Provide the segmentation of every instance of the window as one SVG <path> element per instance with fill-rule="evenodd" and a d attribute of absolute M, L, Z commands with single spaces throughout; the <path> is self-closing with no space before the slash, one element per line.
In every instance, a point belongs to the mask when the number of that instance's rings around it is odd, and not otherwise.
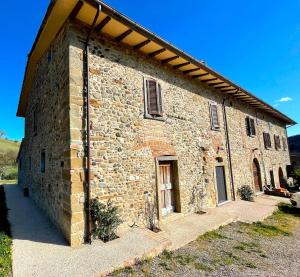
<path fill-rule="evenodd" d="M 266 149 L 268 149 L 272 148 L 272 145 L 270 135 L 269 133 L 265 133 L 264 131 L 263 135 L 264 143 Z"/>
<path fill-rule="evenodd" d="M 254 137 L 256 134 L 255 126 L 255 122 L 254 119 L 247 116 L 245 120 L 246 122 L 246 127 L 247 135 L 251 137 Z"/>
<path fill-rule="evenodd" d="M 161 88 L 160 84 L 156 81 L 152 79 L 146 79 L 144 84 L 145 96 L 145 107 L 146 117 L 157 118 L 162 118 L 163 116 L 163 110 L 162 97 Z"/>
<path fill-rule="evenodd" d="M 275 148 L 276 150 L 280 150 L 281 148 L 281 146 L 280 137 L 276 135 L 274 135 L 274 140 Z"/>
<path fill-rule="evenodd" d="M 46 159 L 45 150 L 42 150 L 41 155 L 41 165 L 40 163 L 41 168 L 41 172 L 44 173 L 45 173 L 46 165 Z"/>
<path fill-rule="evenodd" d="M 22 160 L 23 159 L 19 158 L 19 171 L 22 171 Z"/>
<path fill-rule="evenodd" d="M 216 103 L 211 103 L 210 106 L 211 125 L 212 130 L 220 130 L 220 127 L 218 113 L 218 107 Z"/>
<path fill-rule="evenodd" d="M 288 149 L 287 145 L 287 141 L 285 137 L 282 137 L 283 150 L 286 151 Z"/>
<path fill-rule="evenodd" d="M 47 53 L 47 60 L 48 64 L 51 63 L 52 57 L 52 53 L 51 48 Z"/>
<path fill-rule="evenodd" d="M 37 110 L 36 107 L 33 111 L 33 132 L 35 136 L 37 133 Z"/>

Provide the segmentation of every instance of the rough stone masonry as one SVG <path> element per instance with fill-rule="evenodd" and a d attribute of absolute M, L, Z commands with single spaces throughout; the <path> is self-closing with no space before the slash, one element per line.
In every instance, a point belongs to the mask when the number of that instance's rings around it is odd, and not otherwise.
<path fill-rule="evenodd" d="M 91 187 L 92 197 L 98 197 L 102 202 L 110 199 L 118 206 L 123 223 L 122 228 L 126 229 L 135 224 L 141 226 L 145 224 L 145 195 L 151 195 L 154 199 L 159 193 L 159 159 L 172 157 L 176 171 L 177 186 L 176 197 L 177 212 L 188 214 L 196 211 L 195 192 L 201 191 L 204 198 L 202 203 L 203 207 L 215 207 L 218 203 L 216 167 L 223 166 L 225 170 L 225 181 L 228 200 L 232 199 L 241 185 L 249 185 L 254 188 L 253 164 L 254 158 L 259 165 L 262 185 L 268 185 L 272 183 L 270 171 L 273 172 L 275 185 L 279 186 L 279 168 L 286 174 L 286 166 L 290 164 L 288 148 L 276 150 L 273 142 L 271 149 L 265 149 L 263 132 L 269 133 L 272 140 L 274 135 L 286 139 L 286 131 L 284 123 L 266 113 L 259 112 L 231 96 L 224 101 L 225 96 L 204 85 L 173 70 L 103 35 L 93 36 L 90 45 L 90 54 L 91 134 L 92 178 Z M 84 152 L 86 136 L 85 129 L 83 83 L 83 55 L 85 32 L 83 27 L 74 23 L 67 23 L 53 42 L 49 50 L 39 62 L 35 75 L 33 88 L 30 95 L 26 119 L 26 130 L 20 157 L 21 167 L 19 182 L 23 187 L 28 187 L 32 197 L 62 231 L 72 246 L 77 246 L 84 242 L 84 170 L 86 163 Z M 148 78 L 156 80 L 161 87 L 164 115 L 162 120 L 145 118 L 144 80 Z M 210 103 L 217 103 L 220 130 L 211 130 Z M 231 182 L 228 147 L 226 139 L 223 102 L 226 111 L 230 144 L 234 188 Z M 248 137 L 245 125 L 245 116 L 249 116 L 255 120 L 256 135 Z M 40 167 L 41 150 L 45 152 L 46 171 L 41 174 Z M 37 110 L 38 130 L 33 132 L 33 112 Z"/>

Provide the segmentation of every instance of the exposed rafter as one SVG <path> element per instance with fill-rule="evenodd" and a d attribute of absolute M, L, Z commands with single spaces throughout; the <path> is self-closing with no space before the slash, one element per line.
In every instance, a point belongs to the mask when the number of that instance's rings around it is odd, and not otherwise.
<path fill-rule="evenodd" d="M 206 83 L 212 81 L 218 80 L 218 78 L 213 78 L 209 79 L 201 80 L 202 83 Z"/>
<path fill-rule="evenodd" d="M 120 42 L 133 32 L 133 30 L 129 29 L 128 30 L 122 33 L 122 34 L 115 38 L 116 41 Z"/>
<path fill-rule="evenodd" d="M 193 68 L 195 69 L 191 69 L 183 71 L 184 74 L 186 74 L 200 70 L 200 68 Z"/>
<path fill-rule="evenodd" d="M 106 17 L 95 27 L 95 31 L 98 32 L 100 32 L 105 26 L 106 25 L 110 22 L 108 21 L 111 21 L 111 17 L 109 16 Z"/>
<path fill-rule="evenodd" d="M 202 73 L 204 74 L 199 74 L 191 76 L 194 78 L 198 78 L 209 75 L 211 73 Z"/>
<path fill-rule="evenodd" d="M 224 82 L 222 81 L 220 82 L 214 83 L 207 85 L 211 87 L 212 87 L 222 84 L 224 84 Z"/>
<path fill-rule="evenodd" d="M 175 56 L 161 60 L 161 63 L 164 64 L 179 58 L 179 56 Z"/>
<path fill-rule="evenodd" d="M 217 89 L 228 88 L 232 86 L 228 85 L 223 85 L 221 86 L 216 86 L 213 88 Z M 212 83 L 211 85 L 213 85 Z M 224 83 L 224 82 L 223 81 L 223 83 Z"/>
<path fill-rule="evenodd" d="M 185 66 L 190 64 L 190 62 L 187 62 L 183 63 L 173 66 L 174 69 L 178 69 Z"/>
<path fill-rule="evenodd" d="M 166 51 L 166 49 L 164 48 L 157 50 L 147 55 L 150 57 L 154 57 Z"/>
<path fill-rule="evenodd" d="M 150 43 L 152 41 L 149 39 L 146 40 L 134 46 L 133 47 L 134 50 L 138 50 Z"/>
<path fill-rule="evenodd" d="M 75 19 L 82 7 L 84 3 L 82 0 L 81 0 L 79 1 L 78 1 L 71 13 L 70 15 L 70 19 Z"/>

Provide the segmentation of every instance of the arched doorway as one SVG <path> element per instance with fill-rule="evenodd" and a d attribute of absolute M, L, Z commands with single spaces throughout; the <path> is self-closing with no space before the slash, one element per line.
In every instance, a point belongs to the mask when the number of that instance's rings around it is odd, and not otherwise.
<path fill-rule="evenodd" d="M 253 173 L 254 181 L 255 191 L 257 192 L 261 192 L 262 190 L 261 174 L 260 169 L 259 163 L 257 159 L 254 159 L 253 162 L 252 166 L 253 168 Z"/>
<path fill-rule="evenodd" d="M 280 166 L 278 172 L 279 179 L 279 183 L 281 188 L 285 188 L 285 181 L 282 168 Z"/>

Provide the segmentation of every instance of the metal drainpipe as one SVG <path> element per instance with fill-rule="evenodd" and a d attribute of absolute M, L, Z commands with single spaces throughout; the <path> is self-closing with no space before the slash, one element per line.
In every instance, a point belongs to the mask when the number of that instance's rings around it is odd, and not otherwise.
<path fill-rule="evenodd" d="M 231 152 L 230 141 L 229 137 L 228 126 L 226 110 L 225 103 L 227 99 L 225 98 L 224 98 L 222 103 L 223 111 L 223 115 L 225 128 L 226 140 L 226 144 L 228 153 L 229 163 L 229 167 L 231 183 L 232 191 L 232 197 L 235 202 L 236 199 L 235 192 L 233 175 L 232 164 Z"/>
<path fill-rule="evenodd" d="M 87 143 L 86 148 L 86 155 L 87 159 L 85 179 L 86 183 L 86 189 L 85 193 L 86 193 L 85 201 L 86 223 L 86 227 L 85 242 L 91 244 L 91 235 L 90 212 L 90 181 L 91 163 L 90 156 L 91 158 L 90 151 L 90 104 L 89 81 L 89 43 L 90 37 L 95 27 L 98 18 L 101 11 L 101 6 L 99 2 L 96 14 L 93 21 L 92 25 L 88 33 L 85 43 L 83 66 L 84 91 L 86 99 L 86 126 L 87 130 L 86 137 Z"/>

